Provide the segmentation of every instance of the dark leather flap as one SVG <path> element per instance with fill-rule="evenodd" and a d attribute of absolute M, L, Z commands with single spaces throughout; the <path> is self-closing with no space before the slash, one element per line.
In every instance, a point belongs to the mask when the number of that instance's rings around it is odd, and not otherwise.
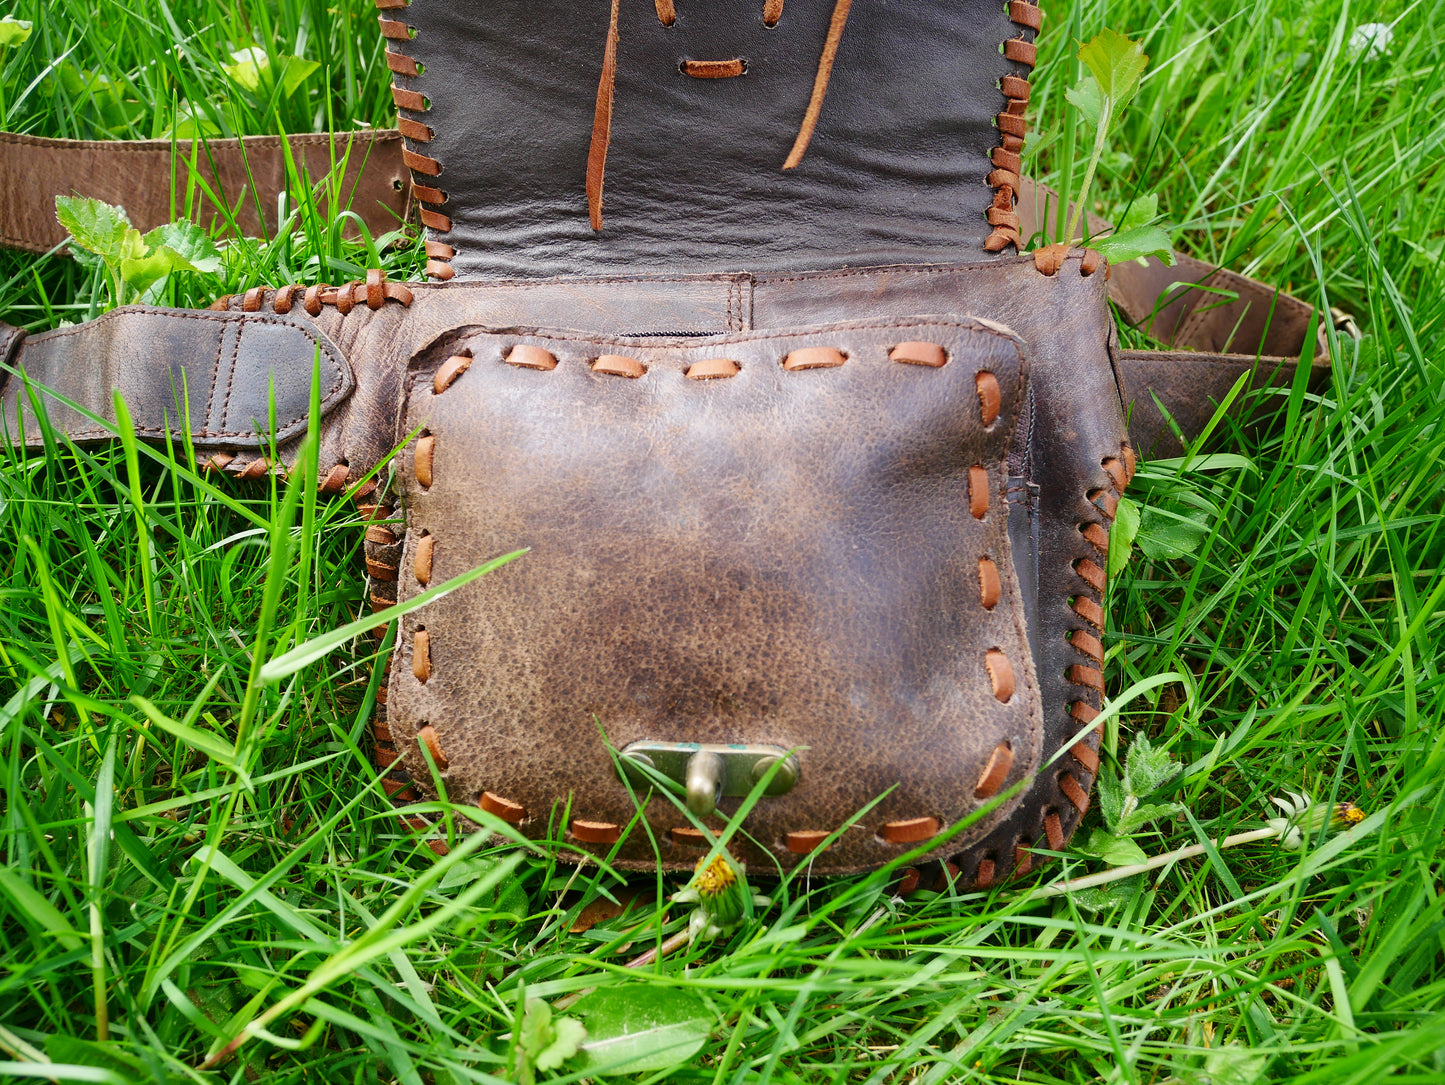
<path fill-rule="evenodd" d="M 809 861 L 809 848 L 876 796 L 883 800 L 812 862 L 821 873 L 871 868 L 951 826 L 1039 765 L 1043 724 L 1008 531 L 1006 449 L 1028 389 L 1024 347 L 1006 328 L 975 320 L 918 318 L 688 339 L 615 339 L 560 331 L 459 329 L 413 360 L 404 427 L 422 431 L 398 462 L 407 526 L 397 585 L 402 601 L 502 553 L 529 546 L 527 555 L 407 617 L 401 627 L 388 696 L 389 727 L 413 777 L 425 786 L 432 777 L 416 740 L 425 727 L 451 799 L 513 813 L 524 831 L 541 834 L 569 803 L 573 840 L 605 852 L 635 811 L 607 752 L 635 741 L 761 743 L 799 750 L 800 782 L 788 795 L 762 800 L 747 822 L 761 849 L 738 840 L 733 851 L 761 868 Z M 698 857 L 686 818 L 664 797 L 646 807 L 668 867 L 689 867 Z M 649 869 L 658 859 L 640 828 L 621 846 L 621 865 Z M 941 850 L 957 851 L 1009 813 L 1005 803 Z"/>
<path fill-rule="evenodd" d="M 51 426 L 77 442 L 113 438 L 114 426 L 96 422 L 90 415 L 114 423 L 113 392 L 120 391 L 139 437 L 157 439 L 188 432 L 195 446 L 258 450 L 301 434 L 307 425 L 314 358 L 320 351 L 320 409 L 323 417 L 350 394 L 354 383 L 351 369 L 338 347 L 303 317 L 264 314 L 129 307 L 118 309 L 91 322 L 26 338 L 16 359 L 25 376 L 41 394 Z M 11 375 L 3 387 L 4 418 L 13 436 L 20 410 L 27 446 L 43 442 L 22 379 Z M 275 426 L 272 432 L 273 391 Z"/>

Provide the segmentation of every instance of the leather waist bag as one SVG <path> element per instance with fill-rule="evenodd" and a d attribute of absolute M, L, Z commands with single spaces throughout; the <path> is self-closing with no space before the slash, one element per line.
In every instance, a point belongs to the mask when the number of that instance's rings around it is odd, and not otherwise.
<path fill-rule="evenodd" d="M 51 425 L 76 440 L 104 439 L 111 389 L 121 388 L 143 437 L 188 437 L 224 471 L 247 478 L 289 464 L 305 424 L 313 357 L 322 356 L 322 490 L 352 493 L 366 512 L 369 596 L 380 609 L 522 546 L 526 555 L 401 619 L 377 729 L 377 760 L 399 802 L 439 794 L 628 869 L 690 868 L 739 803 L 753 803 L 731 850 L 759 873 L 805 863 L 820 874 L 867 870 L 929 843 L 974 885 L 1030 869 L 1035 849 L 1061 849 L 1086 809 L 1098 764 L 1108 533 L 1137 454 L 1178 449 L 1155 406 L 1156 397 L 1190 436 L 1242 372 L 1262 387 L 1290 381 L 1296 357 L 1315 358 L 1310 307 L 1202 264 L 1107 267 L 1095 252 L 1052 245 L 1021 256 L 1042 198 L 1018 177 L 1037 5 L 927 2 L 891 8 L 744 2 L 569 5 L 489 4 L 487 14 L 436 0 L 379 0 L 405 145 L 436 284 L 254 289 L 203 312 L 121 309 L 84 327 L 39 335 L 0 334 L 0 357 L 50 393 Z M 1109 297 L 1164 342 L 1236 354 L 1119 351 Z M 3 391 L 7 419 L 35 431 L 24 387 L 14 378 Z M 390 486 L 354 485 L 400 444 Z"/>

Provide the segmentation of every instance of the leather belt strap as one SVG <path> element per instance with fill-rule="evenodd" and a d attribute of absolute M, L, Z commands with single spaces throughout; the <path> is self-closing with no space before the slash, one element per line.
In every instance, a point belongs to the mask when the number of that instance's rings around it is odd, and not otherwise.
<path fill-rule="evenodd" d="M 55 218 L 55 196 L 82 195 L 125 207 L 134 226 L 144 231 L 174 220 L 184 210 L 192 173 L 187 166 L 194 154 L 197 198 L 194 219 L 209 229 L 222 217 L 217 201 L 227 208 L 244 236 L 261 234 L 277 229 L 277 195 L 287 190 L 286 148 L 279 136 L 204 141 L 87 141 L 52 139 L 0 132 L 0 245 L 43 253 L 66 241 L 66 234 Z M 330 208 L 320 201 L 324 213 L 333 215 L 348 208 L 358 214 L 374 236 L 397 229 L 407 217 L 411 177 L 401 158 L 401 137 L 395 129 L 336 134 L 292 135 L 285 140 L 296 168 L 314 184 L 330 172 L 333 162 L 347 162 L 340 189 L 345 207 Z"/>
<path fill-rule="evenodd" d="M 299 435 L 307 425 L 313 364 L 319 350 L 321 365 L 321 411 L 324 416 L 349 395 L 354 385 L 353 373 L 339 348 L 306 319 L 262 314 L 125 307 L 81 325 L 32 336 L 0 325 L 0 363 L 13 364 L 22 342 L 26 380 L 49 391 L 42 396 L 51 427 L 77 441 L 104 439 L 114 434 L 113 391 L 121 392 L 138 436 L 157 439 L 186 432 L 186 422 L 197 447 L 268 448 L 274 387 L 275 435 L 278 442 Z M 39 446 L 45 442 L 34 414 L 25 381 L 0 371 L 4 427 L 18 444 L 17 424 L 23 428 L 26 446 Z"/>
<path fill-rule="evenodd" d="M 1183 449 L 1154 402 L 1156 396 L 1187 437 L 1199 433 L 1241 373 L 1254 372 L 1251 388 L 1290 386 L 1300 359 L 1313 359 L 1310 386 L 1317 389 L 1328 376 L 1329 360 L 1322 328 L 1306 343 L 1315 308 L 1263 284 L 1179 253 L 1172 267 L 1156 259 L 1113 266 L 1108 295 L 1131 324 L 1169 349 L 1162 351 L 1122 350 L 1118 355 L 1123 383 L 1133 402 L 1129 426 L 1136 448 L 1146 455 L 1175 455 Z M 188 145 L 173 146 L 169 141 L 95 142 L 43 139 L 0 132 L 0 184 L 9 197 L 0 203 L 0 244 L 43 252 L 62 242 L 65 234 L 53 217 L 54 196 L 72 191 L 124 205 L 139 228 L 147 229 L 171 219 L 171 186 L 155 180 L 175 176 L 174 189 L 184 201 Z M 257 205 L 266 212 L 272 230 L 278 193 L 285 190 L 285 156 L 278 137 L 248 137 L 241 140 L 212 140 L 197 149 L 203 179 L 234 208 L 243 232 L 257 229 Z M 395 227 L 407 208 L 410 174 L 402 159 L 402 140 L 396 130 L 376 130 L 337 137 L 336 156 L 351 154 L 342 191 L 351 194 L 351 205 L 375 235 Z M 1051 190 L 1023 179 L 1017 205 L 1021 235 L 1027 240 L 1058 197 Z M 330 136 L 289 136 L 292 156 L 314 180 L 325 173 L 331 162 Z M 110 394 L 97 388 L 96 397 L 80 400 L 97 414 L 109 412 Z M 16 345 L 0 327 L 0 356 Z M 26 368 L 37 381 L 51 383 L 37 372 L 27 349 Z M 215 218 L 215 206 L 207 199 L 199 218 Z M 1108 230 L 1108 223 L 1091 215 L 1092 231 Z M 99 357 L 96 343 L 83 349 L 88 357 Z M 264 397 L 264 384 L 252 393 Z"/>

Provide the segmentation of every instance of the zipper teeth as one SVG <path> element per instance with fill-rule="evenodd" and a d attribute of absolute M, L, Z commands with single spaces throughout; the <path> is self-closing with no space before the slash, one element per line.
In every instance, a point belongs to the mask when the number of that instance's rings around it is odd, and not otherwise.
<path fill-rule="evenodd" d="M 620 333 L 619 338 L 666 338 L 670 337 L 685 338 L 708 338 L 729 333 L 723 332 L 713 332 L 698 330 L 678 330 L 674 331 L 631 331 Z"/>

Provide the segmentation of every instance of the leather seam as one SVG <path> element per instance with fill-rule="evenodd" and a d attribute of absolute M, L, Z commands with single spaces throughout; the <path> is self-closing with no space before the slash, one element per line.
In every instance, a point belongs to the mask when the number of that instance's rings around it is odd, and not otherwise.
<path fill-rule="evenodd" d="M 220 423 L 223 433 L 227 427 L 237 365 L 244 328 L 244 320 L 236 331 L 235 342 L 233 347 L 229 374 L 220 417 Z M 220 363 L 220 350 L 218 349 L 217 367 Z"/>
<path fill-rule="evenodd" d="M 818 334 L 827 331 L 866 331 L 893 328 L 948 328 L 985 333 L 1013 345 L 1021 361 L 1027 364 L 1020 340 L 1011 333 L 981 322 L 945 321 L 902 321 L 843 323 L 832 323 L 819 330 Z M 502 336 L 573 343 L 612 344 L 632 341 L 627 337 L 605 338 L 536 330 L 510 332 L 484 329 L 470 334 L 477 336 Z M 759 333 L 742 331 L 737 334 L 747 336 L 746 342 L 755 342 L 796 338 L 815 333 L 800 330 Z M 1026 378 L 1024 368 L 1021 364 L 1019 386 Z M 715 343 L 707 345 L 728 345 Z"/>
<path fill-rule="evenodd" d="M 917 266 L 899 265 L 884 265 L 863 269 L 850 269 L 806 274 L 783 278 L 761 278 L 760 283 L 765 287 L 775 284 L 781 284 L 876 276 L 883 270 L 889 275 L 907 275 L 922 276 L 955 274 L 1007 267 L 1017 265 L 1002 263 Z M 1081 259 L 1079 255 L 1071 254 L 1067 259 Z"/>

